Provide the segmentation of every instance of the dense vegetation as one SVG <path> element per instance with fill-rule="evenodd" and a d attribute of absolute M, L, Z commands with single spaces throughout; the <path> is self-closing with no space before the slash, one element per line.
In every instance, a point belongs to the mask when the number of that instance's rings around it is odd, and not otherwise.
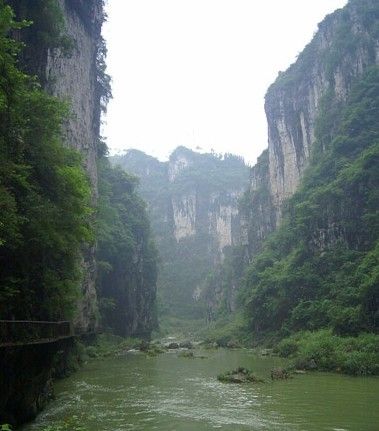
<path fill-rule="evenodd" d="M 94 240 L 89 222 L 90 208 L 90 188 L 78 153 L 62 145 L 61 124 L 68 112 L 66 105 L 42 91 L 36 80 L 21 71 L 16 60 L 22 45 L 9 37 L 10 33 L 28 25 L 15 23 L 12 9 L 0 2 L 0 144 L 2 156 L 0 162 L 0 206 L 1 210 L 0 231 L 0 314 L 2 318 L 60 319 L 69 317 L 73 310 L 74 303 L 78 296 L 81 274 L 79 263 L 82 243 Z"/>
<path fill-rule="evenodd" d="M 274 347 L 282 339 L 276 350 L 284 356 L 296 357 L 299 365 L 310 368 L 317 363 L 318 368 L 357 374 L 378 374 L 379 318 L 379 168 L 379 131 L 377 119 L 379 112 L 379 73 L 375 58 L 378 35 L 378 3 L 371 0 L 351 0 L 346 7 L 327 17 L 319 26 L 320 30 L 291 67 L 279 76 L 266 95 L 266 105 L 269 122 L 283 117 L 293 133 L 295 152 L 304 151 L 299 115 L 308 115 L 309 105 L 303 100 L 313 89 L 314 76 L 324 76 L 325 84 L 319 106 L 312 154 L 298 190 L 284 205 L 280 226 L 275 232 L 278 213 L 271 200 L 268 152 L 264 152 L 251 172 L 251 186 L 240 201 L 240 213 L 245 221 L 243 247 L 232 250 L 226 260 L 207 280 L 207 293 L 210 298 L 220 291 L 224 300 L 213 315 L 216 319 L 207 337 L 224 346 L 234 340 L 266 343 Z M 237 286 L 240 290 L 239 297 L 240 308 L 235 316 L 228 315 L 230 299 Z M 354 68 L 358 60 L 362 62 L 362 74 Z"/>
<path fill-rule="evenodd" d="M 211 270 L 220 260 L 220 253 L 216 239 L 210 231 L 209 214 L 216 211 L 219 205 L 236 205 L 230 192 L 243 190 L 246 186 L 248 177 L 248 168 L 240 157 L 231 155 L 201 154 L 184 147 L 179 147 L 171 154 L 169 162 L 161 162 L 137 150 L 130 150 L 124 155 L 112 157 L 112 162 L 140 177 L 140 192 L 148 204 L 148 209 L 160 256 L 158 284 L 159 308 L 161 317 L 172 316 L 176 326 L 178 323 L 177 319 L 200 319 L 206 316 L 204 297 L 199 295 L 204 287 L 204 283 Z M 196 201 L 195 207 L 194 233 L 177 240 L 174 235 L 175 223 L 173 212 L 173 205 L 182 210 L 184 215 L 188 214 L 183 202 L 188 196 L 193 196 Z M 186 166 L 173 174 L 169 169 L 175 169 L 176 163 L 185 160 Z"/>
<path fill-rule="evenodd" d="M 113 170 L 105 157 L 106 147 L 99 138 L 100 113 L 110 96 L 109 78 L 105 71 L 105 46 L 100 34 L 102 17 L 102 0 L 89 0 L 84 2 L 49 0 L 10 0 L 6 3 L 0 0 L 0 291 L 0 320 L 71 321 L 76 332 L 97 330 L 101 320 L 105 328 L 123 335 L 137 335 L 148 338 L 155 324 L 156 254 L 150 235 L 145 206 L 134 190 L 136 183 L 135 179 L 118 170 Z M 3 322 L 1 330 L 1 374 L 0 421 L 16 423 L 32 419 L 50 396 L 48 386 L 52 375 L 60 377 L 72 371 L 80 358 L 79 340 L 73 337 L 48 344 L 44 338 L 62 335 L 48 330 L 55 325 L 10 325 Z M 83 96 L 81 107 L 70 103 L 70 88 L 66 86 L 65 103 L 53 96 L 65 87 L 65 78 L 83 80 L 90 90 Z M 54 56 L 54 67 L 63 69 L 73 63 L 69 55 L 75 55 L 86 67 L 72 68 L 72 73 L 57 79 L 45 71 L 48 56 Z M 69 38 L 65 33 L 81 37 L 72 26 L 71 18 L 80 20 L 86 31 L 83 36 L 92 48 L 83 54 L 78 48 L 81 41 Z M 17 348 L 3 346 L 3 342 L 20 344 Z M 95 274 L 98 273 L 98 295 L 95 290 Z M 82 429 L 73 422 L 66 428 Z M 99 162 L 98 173 L 94 162 L 97 158 Z M 70 147 L 80 148 L 83 155 Z M 93 111 L 86 109 L 86 102 Z"/>
<path fill-rule="evenodd" d="M 191 161 L 187 167 L 180 171 L 176 177 L 174 182 L 171 182 L 171 192 L 175 195 L 182 195 L 187 192 L 196 190 L 200 190 L 205 193 L 216 192 L 218 193 L 230 190 L 237 190 L 246 187 L 246 182 L 247 168 L 242 157 L 228 153 L 224 154 L 208 153 L 197 153 L 184 147 L 178 147 L 169 158 L 174 159 L 178 156 L 186 158 Z"/>
<path fill-rule="evenodd" d="M 99 171 L 99 204 L 97 209 L 95 199 L 98 190 L 91 189 L 80 154 L 68 147 L 61 129 L 71 114 L 70 105 L 48 95 L 49 83 L 45 82 L 43 70 L 48 50 L 58 49 L 60 56 L 69 56 L 76 42 L 66 36 L 64 16 L 57 0 L 41 0 L 34 2 L 11 0 L 9 5 L 0 2 L 0 66 L 2 71 L 0 81 L 0 143 L 2 157 L 0 163 L 0 287 L 0 319 L 60 320 L 73 318 L 81 292 L 82 279 L 87 268 L 82 262 L 98 242 L 98 291 L 100 298 L 100 311 L 105 325 L 121 334 L 148 336 L 154 324 L 156 264 L 156 253 L 149 234 L 149 225 L 143 203 L 135 193 L 135 179 L 110 167 L 105 157 L 106 145 L 98 141 Z M 95 97 L 98 101 L 98 121 L 110 95 L 109 78 L 105 71 L 105 45 L 97 30 L 90 28 L 97 45 Z M 99 0 L 93 0 L 82 12 L 88 14 L 82 17 L 85 22 L 90 11 Z M 10 5 L 15 9 L 17 17 L 26 17 L 29 21 L 15 22 L 15 15 Z M 16 42 L 12 36 L 25 42 Z M 93 124 L 97 131 L 99 124 Z"/>
<path fill-rule="evenodd" d="M 155 304 L 155 290 L 157 274 L 157 254 L 150 232 L 150 227 L 145 208 L 145 204 L 136 193 L 137 179 L 130 176 L 119 168 L 112 168 L 107 159 L 102 159 L 99 165 L 99 186 L 98 243 L 97 253 L 98 269 L 98 285 L 99 303 L 104 325 L 112 329 L 116 334 L 124 336 L 130 335 L 148 337 L 156 325 Z"/>
<path fill-rule="evenodd" d="M 314 330 L 329 329 L 333 332 L 324 332 L 319 341 L 330 345 L 334 343 L 331 333 L 342 336 L 355 336 L 363 332 L 377 332 L 379 325 L 379 216 L 379 129 L 377 119 L 379 115 L 379 69 L 373 66 L 353 88 L 347 101 L 344 105 L 331 102 L 330 93 L 325 96 L 318 122 L 314 152 L 310 165 L 304 176 L 301 187 L 287 203 L 281 226 L 267 241 L 262 252 L 256 256 L 248 270 L 243 297 L 251 330 L 259 336 L 275 333 L 282 337 L 301 330 Z M 370 372 L 377 372 L 377 368 L 367 365 Z M 298 341 L 307 339 L 298 336 Z"/>
<path fill-rule="evenodd" d="M 267 243 L 263 251 L 255 260 L 248 273 L 245 301 L 250 311 L 251 325 L 256 331 L 312 329 L 331 327 L 338 334 L 356 334 L 363 330 L 376 330 L 379 324 L 377 312 L 379 297 L 378 286 L 379 240 L 378 210 L 379 163 L 379 129 L 377 120 L 379 113 L 379 70 L 375 68 L 368 72 L 352 92 L 344 109 L 334 110 L 333 105 L 325 103 L 323 114 L 319 119 L 314 157 L 298 192 L 289 200 L 282 225 Z M 332 122 L 334 130 L 329 130 Z M 330 137 L 331 142 L 323 142 Z M 326 150 L 320 151 L 321 145 Z"/>

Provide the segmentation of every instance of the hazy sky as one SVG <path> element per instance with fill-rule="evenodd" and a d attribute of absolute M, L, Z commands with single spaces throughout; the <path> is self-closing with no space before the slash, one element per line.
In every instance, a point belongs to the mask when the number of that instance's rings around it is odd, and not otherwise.
<path fill-rule="evenodd" d="M 229 152 L 241 155 L 251 164 L 267 145 L 267 127 L 264 111 L 264 94 L 279 72 L 286 69 L 310 40 L 325 15 L 346 4 L 345 0 L 108 0 L 107 8 L 108 22 L 103 26 L 108 48 L 108 72 L 112 77 L 113 98 L 109 105 L 103 132 L 112 153 L 129 148 L 137 148 L 163 160 L 179 145 L 220 153 Z"/>

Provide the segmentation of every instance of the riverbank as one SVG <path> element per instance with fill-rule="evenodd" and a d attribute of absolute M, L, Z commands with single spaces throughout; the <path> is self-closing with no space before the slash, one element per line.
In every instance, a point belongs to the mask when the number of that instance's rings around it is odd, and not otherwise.
<path fill-rule="evenodd" d="M 226 338 L 224 333 L 220 338 L 212 338 L 209 332 L 205 342 L 200 343 L 191 343 L 182 336 L 178 338 L 171 337 L 149 343 L 139 339 L 131 338 L 126 339 L 108 334 L 102 334 L 91 344 L 77 346 L 69 362 L 61 368 L 60 377 L 70 374 L 67 370 L 78 371 L 72 377 L 54 382 L 54 386 L 58 388 L 57 399 L 59 399 L 60 388 L 66 386 L 65 380 L 76 379 L 76 374 L 81 375 L 94 368 L 106 368 L 108 363 L 113 363 L 119 359 L 130 361 L 131 357 L 139 356 L 141 363 L 163 356 L 169 355 L 180 379 L 179 368 L 188 377 L 187 368 L 193 369 L 192 363 L 202 359 L 206 362 L 215 357 L 222 357 L 232 359 L 229 361 L 223 360 L 219 372 L 223 374 L 234 367 L 251 366 L 254 373 L 258 370 L 258 377 L 269 383 L 271 368 L 284 366 L 288 368 L 317 371 L 330 371 L 358 376 L 378 375 L 378 336 L 371 334 L 363 334 L 358 337 L 336 337 L 329 331 L 316 331 L 318 332 L 300 333 L 277 342 L 275 338 L 267 339 L 265 343 L 257 345 L 254 349 L 243 347 L 246 339 L 236 337 L 236 332 L 229 332 Z M 87 431 L 79 415 L 65 418 L 65 421 L 47 427 L 31 428 L 40 431 Z M 329 378 L 334 381 L 336 373 L 323 376 L 323 380 Z M 213 381 L 217 378 L 216 367 L 212 376 Z M 320 376 L 319 373 L 306 373 L 310 375 Z M 236 357 L 242 358 L 240 362 L 235 361 Z M 227 348 L 219 347 L 223 343 Z M 118 375 L 109 377 L 114 379 Z M 49 404 L 46 411 L 50 411 Z M 162 359 L 164 364 L 167 359 Z M 25 429 L 30 430 L 28 425 Z M 45 416 L 44 411 L 41 417 Z"/>
<path fill-rule="evenodd" d="M 233 321 L 221 328 L 214 327 L 204 331 L 192 331 L 187 328 L 185 332 L 179 332 L 171 341 L 178 341 L 179 345 L 188 343 L 188 335 L 196 336 L 199 341 L 203 337 L 202 345 L 206 347 L 241 348 L 254 348 L 258 354 L 279 356 L 288 359 L 290 368 L 311 371 L 328 371 L 356 376 L 379 376 L 379 335 L 367 333 L 363 333 L 356 336 L 344 337 L 333 334 L 331 330 L 308 331 L 300 332 L 280 340 L 275 336 L 267 337 L 259 340 L 251 338 L 241 328 L 240 322 Z M 88 346 L 86 354 L 90 357 L 109 356 L 113 354 L 131 349 L 139 349 L 151 355 L 158 354 L 164 352 L 164 345 L 158 340 L 149 344 L 137 339 L 125 339 L 109 335 L 99 337 L 97 344 L 93 346 Z M 169 343 L 169 338 L 166 342 L 166 348 Z"/>
<path fill-rule="evenodd" d="M 207 342 L 211 345 L 217 345 L 223 347 L 252 347 L 263 350 L 268 354 L 278 355 L 284 358 L 288 358 L 296 368 L 310 370 L 329 371 L 357 376 L 379 375 L 379 335 L 371 333 L 362 333 L 355 336 L 343 336 L 335 335 L 329 328 L 315 331 L 302 331 L 286 337 L 281 337 L 277 334 L 267 334 L 258 338 L 247 332 L 245 323 L 242 316 L 236 316 L 235 318 L 217 322 L 211 325 L 206 333 L 202 334 Z"/>

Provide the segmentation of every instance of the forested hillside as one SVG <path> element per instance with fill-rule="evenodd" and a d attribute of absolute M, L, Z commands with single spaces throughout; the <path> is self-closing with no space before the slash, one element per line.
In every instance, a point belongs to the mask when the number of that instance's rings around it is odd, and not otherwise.
<path fill-rule="evenodd" d="M 240 157 L 231 155 L 201 154 L 179 146 L 171 155 L 168 162 L 161 162 L 137 150 L 130 150 L 125 155 L 115 156 L 111 158 L 113 164 L 118 165 L 138 176 L 141 182 L 140 192 L 148 204 L 148 210 L 160 257 L 158 287 L 161 316 L 172 316 L 183 319 L 204 319 L 206 315 L 205 280 L 208 275 L 225 257 L 232 245 L 239 241 L 238 200 L 248 182 L 248 168 Z M 234 296 L 226 298 L 216 297 L 215 302 L 227 301 L 229 308 L 234 306 Z"/>
<path fill-rule="evenodd" d="M 0 422 L 21 423 L 34 417 L 50 396 L 51 377 L 54 373 L 64 374 L 72 369 L 68 357 L 80 358 L 75 352 L 78 339 L 73 339 L 72 334 L 94 334 L 101 327 L 116 334 L 148 338 L 156 324 L 156 252 L 152 242 L 144 203 L 134 191 L 135 180 L 123 173 L 111 168 L 105 155 L 107 150 L 99 135 L 100 115 L 110 96 L 109 78 L 105 72 L 105 45 L 100 33 L 104 17 L 103 2 L 99 0 L 84 2 L 41 0 L 30 2 L 14 0 L 0 4 L 0 268 L 1 371 Z M 61 321 L 68 321 L 64 334 L 53 332 L 61 329 Z M 63 335 L 68 339 L 60 343 L 55 337 Z M 34 343 L 39 346 L 30 350 L 27 345 Z M 48 335 L 53 344 L 44 344 Z"/>
<path fill-rule="evenodd" d="M 134 192 L 134 180 L 110 167 L 104 155 L 106 148 L 99 138 L 100 113 L 110 96 L 109 79 L 104 70 L 104 43 L 99 33 L 102 17 L 102 3 L 94 0 L 85 8 L 74 9 L 76 5 L 48 0 L 39 1 L 32 4 L 14 0 L 10 2 L 17 15 L 9 5 L 1 4 L 1 58 L 2 64 L 1 99 L 1 169 L 0 276 L 0 315 L 2 319 L 37 320 L 75 320 L 82 330 L 92 330 L 99 324 L 98 307 L 94 283 L 96 271 L 95 249 L 99 245 L 96 256 L 100 263 L 97 291 L 101 298 L 103 323 L 124 335 L 149 335 L 153 327 L 155 308 L 155 252 L 149 236 L 149 225 L 143 203 Z M 67 93 L 76 89 L 72 86 L 75 79 L 85 79 L 73 60 L 76 56 L 88 68 L 89 76 L 82 86 L 93 91 L 82 96 L 77 105 L 76 94 Z M 80 37 L 87 38 L 93 49 L 79 50 L 79 45 L 84 42 Z M 117 309 L 117 313 L 106 314 L 105 300 Z M 69 74 L 60 79 L 61 68 L 66 68 Z M 125 241 L 118 243 L 115 236 L 122 233 Z M 82 24 L 78 23 L 76 12 L 81 16 Z M 11 35 L 26 42 L 17 42 Z"/>
<path fill-rule="evenodd" d="M 106 158 L 99 162 L 99 210 L 97 228 L 98 239 L 97 254 L 98 271 L 97 288 L 99 299 L 100 312 L 103 317 L 103 325 L 112 329 L 114 333 L 123 336 L 134 336 L 149 338 L 152 330 L 157 327 L 157 322 L 155 298 L 157 271 L 157 252 L 150 233 L 150 225 L 145 208 L 145 204 L 136 192 L 138 182 L 135 177 L 130 176 L 119 168 L 112 168 Z"/>
<path fill-rule="evenodd" d="M 230 327 L 214 333 L 221 341 L 236 337 L 268 343 L 275 346 L 278 340 L 288 337 L 276 347 L 284 355 L 296 355 L 302 359 L 302 365 L 311 363 L 325 369 L 339 369 L 356 374 L 378 373 L 379 295 L 379 194 L 379 146 L 379 61 L 377 52 L 379 11 L 377 2 L 369 0 L 351 0 L 345 8 L 337 11 L 320 23 L 318 33 L 287 71 L 281 73 L 266 95 L 266 110 L 269 126 L 269 150 L 264 152 L 252 170 L 250 187 L 240 202 L 240 212 L 242 220 L 243 240 L 232 257 L 208 280 L 208 294 L 219 288 L 227 292 L 239 285 L 240 315 Z M 219 308 L 217 317 L 225 316 L 225 309 Z"/>
<path fill-rule="evenodd" d="M 79 153 L 63 145 L 61 126 L 69 111 L 68 105 L 43 92 L 35 77 L 27 76 L 20 68 L 16 58 L 23 46 L 9 37 L 10 33 L 32 24 L 15 22 L 11 7 L 2 5 L 0 11 L 1 34 L 0 45 L 2 74 L 0 92 L 1 137 L 0 183 L 1 220 L 0 225 L 0 314 L 2 319 L 15 319 L 56 320 L 72 318 L 79 293 L 78 286 L 81 278 L 80 255 L 82 243 L 95 241 L 91 220 L 90 186 L 82 165 L 82 159 Z"/>
<path fill-rule="evenodd" d="M 245 293 L 245 302 L 248 307 L 251 327 L 257 332 L 273 330 L 292 331 L 302 329 L 332 328 L 335 333 L 343 335 L 378 329 L 379 273 L 378 239 L 379 235 L 379 163 L 379 128 L 377 120 L 379 113 L 379 68 L 373 68 L 356 84 L 343 108 L 337 109 L 326 102 L 318 122 L 314 154 L 298 191 L 288 201 L 280 227 L 265 245 L 263 250 L 255 259 L 248 272 Z"/>

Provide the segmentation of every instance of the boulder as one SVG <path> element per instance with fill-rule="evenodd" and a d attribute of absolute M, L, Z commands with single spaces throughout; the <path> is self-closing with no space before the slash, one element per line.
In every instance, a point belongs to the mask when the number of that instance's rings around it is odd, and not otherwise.
<path fill-rule="evenodd" d="M 225 383 L 235 383 L 239 384 L 244 383 L 256 383 L 263 382 L 263 380 L 257 377 L 249 370 L 245 368 L 241 367 L 240 367 L 235 370 L 230 371 L 219 375 L 217 377 L 218 380 Z"/>
<path fill-rule="evenodd" d="M 149 350 L 150 346 L 151 345 L 147 342 L 143 340 L 143 342 L 142 340 L 139 346 L 139 350 L 143 352 L 147 352 Z"/>
<path fill-rule="evenodd" d="M 168 344 L 167 348 L 170 349 L 177 349 L 179 348 L 179 344 L 175 342 L 172 342 Z"/>
<path fill-rule="evenodd" d="M 226 345 L 227 348 L 239 348 L 242 346 L 237 342 L 239 341 L 233 340 L 229 340 Z"/>
<path fill-rule="evenodd" d="M 193 347 L 193 345 L 191 341 L 187 340 L 185 341 L 184 341 L 180 343 L 179 342 L 179 347 L 182 348 L 192 349 Z"/>
<path fill-rule="evenodd" d="M 271 379 L 274 380 L 279 380 L 288 379 L 290 376 L 288 372 L 285 368 L 278 367 L 271 370 Z"/>

